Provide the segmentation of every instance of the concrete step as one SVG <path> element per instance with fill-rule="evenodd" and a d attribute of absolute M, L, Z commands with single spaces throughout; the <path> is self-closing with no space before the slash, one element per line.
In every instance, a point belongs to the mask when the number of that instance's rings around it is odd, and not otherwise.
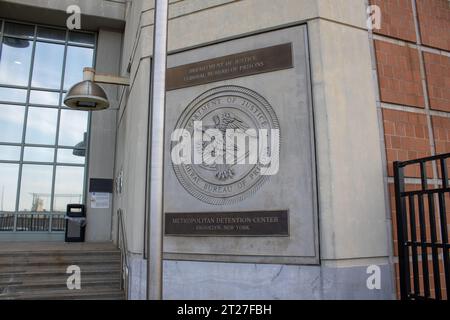
<path fill-rule="evenodd" d="M 13 283 L 2 286 L 0 284 L 0 295 L 3 293 L 7 294 L 20 293 L 26 293 L 32 291 L 38 291 L 43 292 L 55 290 L 68 290 L 66 280 L 62 279 L 57 280 L 35 281 L 23 283 Z M 120 288 L 120 280 L 118 279 L 113 280 L 109 279 L 85 279 L 81 278 L 81 288 L 86 289 L 93 289 L 97 288 L 102 289 L 109 289 L 114 290 Z"/>
<path fill-rule="evenodd" d="M 118 289 L 102 288 L 91 289 L 71 290 L 67 290 L 67 288 L 64 290 L 51 290 L 45 291 L 41 290 L 37 291 L 31 291 L 24 293 L 14 293 L 6 295 L 0 294 L 0 300 L 124 300 L 125 296 L 124 292 Z"/>
<path fill-rule="evenodd" d="M 70 275 L 63 273 L 43 273 L 33 272 L 29 273 L 25 272 L 26 273 L 14 273 L 4 274 L 0 275 L 0 287 L 10 285 L 42 283 L 46 283 L 50 281 L 57 281 L 61 283 L 65 283 Z M 82 283 L 85 281 L 94 281 L 98 280 L 115 282 L 120 280 L 120 270 L 116 270 L 112 272 L 99 271 L 83 272 L 81 274 L 81 279 Z"/>
<path fill-rule="evenodd" d="M 5 257 L 5 258 L 16 257 L 28 257 L 51 256 L 93 256 L 100 255 L 104 256 L 107 255 L 111 255 L 115 256 L 120 255 L 120 251 L 116 249 L 114 250 L 69 250 L 65 251 L 63 250 L 54 250 L 32 251 L 21 251 L 13 252 L 9 251 L 1 252 L 0 250 L 0 258 Z"/>
<path fill-rule="evenodd" d="M 8 265 L 0 266 L 0 275 L 6 273 L 34 272 L 38 272 L 42 271 L 53 270 L 59 272 L 65 273 L 68 266 L 72 265 L 76 265 L 80 267 L 81 271 L 98 270 L 103 270 L 120 269 L 120 260 L 116 261 L 95 262 L 71 263 L 35 264 L 24 264 L 16 265 L 12 264 Z"/>
<path fill-rule="evenodd" d="M 23 269 L 19 270 L 13 270 L 9 272 L 4 272 L 0 273 L 0 283 L 12 278 L 15 279 L 38 279 L 42 278 L 44 279 L 58 277 L 67 277 L 66 268 L 61 266 L 56 268 L 39 268 L 35 270 L 28 271 Z M 120 265 L 112 265 L 104 268 L 100 268 L 96 265 L 92 265 L 80 270 L 82 276 L 109 275 L 120 275 Z"/>
<path fill-rule="evenodd" d="M 80 244 L 50 243 L 41 244 L 37 243 L 23 243 L 18 245 L 10 244 L 0 244 L 0 300 L 5 299 L 125 299 L 124 292 L 120 290 L 120 281 L 121 258 L 120 251 L 110 243 L 102 243 L 92 244 L 84 243 Z M 66 273 L 67 267 L 71 265 L 78 265 L 81 270 L 81 290 L 67 290 L 67 280 L 70 275 Z"/>
<path fill-rule="evenodd" d="M 29 267 L 56 266 L 85 265 L 85 266 L 98 264 L 99 265 L 117 264 L 118 262 L 120 265 L 120 257 L 109 258 L 95 257 L 85 257 L 73 258 L 57 257 L 53 257 L 48 259 L 43 258 L 29 259 L 12 259 L 0 261 L 0 273 L 5 268 L 26 266 Z"/>
<path fill-rule="evenodd" d="M 63 262 L 68 261 L 100 260 L 115 260 L 120 259 L 120 252 L 109 252 L 103 253 L 99 252 L 87 254 L 81 253 L 58 253 L 54 253 L 38 254 L 32 254 L 14 255 L 6 254 L 0 255 L 0 265 L 5 264 L 12 263 L 26 263 L 36 261 L 36 262 L 41 261 L 43 262 L 48 261 L 59 261 Z"/>

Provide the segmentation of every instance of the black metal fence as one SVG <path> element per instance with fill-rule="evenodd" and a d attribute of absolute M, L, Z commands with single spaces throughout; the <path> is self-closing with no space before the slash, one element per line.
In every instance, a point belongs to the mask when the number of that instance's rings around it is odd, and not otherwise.
<path fill-rule="evenodd" d="M 400 288 L 401 300 L 414 299 L 433 299 L 440 300 L 449 298 L 448 291 L 450 284 L 450 271 L 448 225 L 450 214 L 450 192 L 448 176 L 448 169 L 450 154 L 436 156 L 403 162 L 394 162 L 396 212 L 398 245 Z M 420 173 L 420 183 L 405 184 L 405 175 L 411 172 Z M 434 167 L 438 174 L 438 180 L 430 180 L 429 172 L 433 172 Z"/>

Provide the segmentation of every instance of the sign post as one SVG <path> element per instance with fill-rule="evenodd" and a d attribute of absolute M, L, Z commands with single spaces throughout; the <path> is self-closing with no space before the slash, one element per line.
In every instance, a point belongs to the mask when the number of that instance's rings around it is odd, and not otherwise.
<path fill-rule="evenodd" d="M 152 114 L 151 133 L 150 193 L 149 218 L 148 251 L 147 282 L 147 300 L 162 300 L 163 250 L 163 198 L 164 156 L 164 131 L 165 109 L 165 89 L 167 54 L 167 35 L 168 13 L 168 0 L 155 0 L 155 6 L 153 58 L 151 82 L 151 110 Z"/>

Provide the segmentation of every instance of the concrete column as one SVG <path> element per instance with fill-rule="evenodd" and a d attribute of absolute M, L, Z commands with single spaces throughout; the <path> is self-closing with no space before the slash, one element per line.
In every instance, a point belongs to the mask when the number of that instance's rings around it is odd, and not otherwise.
<path fill-rule="evenodd" d="M 115 147 L 116 131 L 118 86 L 102 85 L 106 92 L 111 103 L 111 108 L 100 112 L 93 112 L 91 116 L 90 146 L 88 175 L 89 179 L 93 178 L 110 179 L 114 179 L 114 169 Z M 122 33 L 108 30 L 100 29 L 98 35 L 98 39 L 96 63 L 96 70 L 101 73 L 119 74 L 121 51 Z M 106 241 L 111 239 L 112 203 L 108 209 L 94 209 L 90 208 L 88 200 L 87 207 L 87 224 L 86 241 Z"/>

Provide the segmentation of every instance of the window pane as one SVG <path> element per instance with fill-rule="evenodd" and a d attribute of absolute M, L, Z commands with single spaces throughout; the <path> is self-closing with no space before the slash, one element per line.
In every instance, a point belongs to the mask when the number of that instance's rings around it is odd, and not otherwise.
<path fill-rule="evenodd" d="M 0 160 L 9 161 L 18 161 L 20 160 L 20 156 L 21 148 L 16 146 L 8 146 L 0 145 Z"/>
<path fill-rule="evenodd" d="M 19 164 L 0 164 L 0 211 L 15 211 L 15 207 L 17 191 L 18 176 Z"/>
<path fill-rule="evenodd" d="M 22 142 L 23 126 L 24 121 L 25 107 L 21 106 L 0 105 L 0 142 L 18 143 Z"/>
<path fill-rule="evenodd" d="M 85 158 L 86 150 L 84 149 L 58 149 L 57 160 L 58 163 L 77 164 L 84 164 L 85 162 Z"/>
<path fill-rule="evenodd" d="M 75 84 L 83 80 L 83 71 L 84 67 L 93 67 L 93 54 L 94 50 L 89 48 L 84 48 L 68 46 L 66 62 L 65 78 L 64 85 L 64 89 L 68 89 Z"/>
<path fill-rule="evenodd" d="M 22 174 L 22 178 L 20 194 L 19 211 L 29 211 L 38 212 L 49 211 L 50 209 L 51 190 L 52 182 L 53 167 L 49 165 L 23 165 Z"/>
<path fill-rule="evenodd" d="M 89 45 L 94 46 L 95 42 L 95 35 L 91 33 L 74 32 L 70 32 L 69 35 L 69 43 L 72 44 L 76 44 Z"/>
<path fill-rule="evenodd" d="M 41 162 L 53 162 L 54 160 L 54 149 L 50 148 L 27 147 L 26 147 L 25 146 L 24 153 L 24 161 Z"/>
<path fill-rule="evenodd" d="M 58 106 L 59 104 L 59 93 L 55 92 L 43 91 L 40 91 L 34 90 L 30 92 L 30 104 L 36 104 L 52 106 Z"/>
<path fill-rule="evenodd" d="M 26 102 L 27 94 L 27 90 L 19 89 L 15 89 L 0 87 L 0 101 L 9 102 L 21 103 L 25 103 Z"/>
<path fill-rule="evenodd" d="M 65 41 L 66 36 L 66 32 L 65 30 L 49 28 L 42 27 L 38 27 L 37 32 L 37 38 L 40 39 L 50 40 L 57 41 Z"/>
<path fill-rule="evenodd" d="M 84 171 L 84 167 L 68 167 L 59 166 L 56 169 L 55 190 L 54 203 L 53 211 L 66 211 L 67 204 L 81 204 L 83 201 Z"/>
<path fill-rule="evenodd" d="M 0 83 L 12 85 L 27 86 L 28 84 L 32 50 L 32 41 L 4 37 L 1 51 L 0 62 Z"/>
<path fill-rule="evenodd" d="M 7 35 L 25 37 L 34 37 L 34 31 L 35 27 L 32 25 L 21 24 L 15 23 L 11 23 L 7 22 L 6 24 L 5 22 L 5 29 L 4 33 Z"/>
<path fill-rule="evenodd" d="M 88 112 L 80 111 L 62 110 L 61 115 L 59 133 L 59 145 L 75 147 L 74 146 L 85 140 L 84 136 L 87 131 L 88 117 Z"/>
<path fill-rule="evenodd" d="M 57 122 L 58 110 L 54 109 L 44 108 L 36 108 L 30 107 L 28 112 L 28 116 L 26 132 L 26 143 L 37 144 L 54 144 L 55 142 Z"/>
<path fill-rule="evenodd" d="M 64 45 L 48 43 L 38 42 L 36 46 L 33 71 L 32 86 L 42 88 L 59 89 L 61 85 L 62 70 L 64 54 Z"/>

